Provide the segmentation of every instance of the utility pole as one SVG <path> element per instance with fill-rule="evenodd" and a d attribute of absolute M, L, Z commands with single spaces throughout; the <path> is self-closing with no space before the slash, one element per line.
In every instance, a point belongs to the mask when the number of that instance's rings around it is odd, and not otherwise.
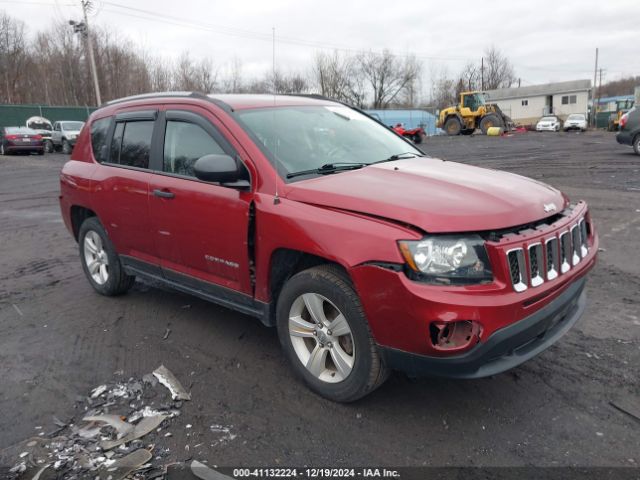
<path fill-rule="evenodd" d="M 598 65 L 598 48 L 596 48 L 595 61 L 594 79 L 593 83 L 592 96 L 592 111 L 593 127 L 596 127 L 596 115 L 597 111 L 596 98 L 596 92 Z"/>
<path fill-rule="evenodd" d="M 87 12 L 92 6 L 92 0 L 80 0 L 83 11 L 84 22 L 78 23 L 72 20 L 68 23 L 74 28 L 74 33 L 79 33 L 85 37 L 87 41 L 87 48 L 89 56 L 90 66 L 96 99 L 96 106 L 100 106 L 102 104 L 95 60 L 94 53 L 93 41 L 88 22 L 88 17 Z"/>

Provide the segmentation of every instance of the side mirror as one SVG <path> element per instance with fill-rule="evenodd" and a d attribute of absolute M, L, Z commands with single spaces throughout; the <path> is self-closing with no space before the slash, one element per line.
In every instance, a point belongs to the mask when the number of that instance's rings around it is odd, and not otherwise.
<path fill-rule="evenodd" d="M 250 186 L 244 166 L 240 165 L 231 156 L 218 154 L 210 154 L 199 158 L 194 164 L 193 168 L 196 178 L 203 181 L 223 184 L 230 187 L 245 188 Z"/>

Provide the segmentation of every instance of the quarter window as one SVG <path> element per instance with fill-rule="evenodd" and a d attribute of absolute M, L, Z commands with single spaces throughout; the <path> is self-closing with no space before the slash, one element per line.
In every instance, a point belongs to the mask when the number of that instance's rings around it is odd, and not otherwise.
<path fill-rule="evenodd" d="M 148 169 L 152 134 L 153 133 L 154 121 L 132 121 L 130 122 L 120 122 L 116 124 L 111 149 L 111 163 Z"/>
<path fill-rule="evenodd" d="M 94 158 L 101 163 L 108 160 L 107 141 L 107 135 L 111 121 L 111 116 L 94 121 L 91 125 L 91 141 Z M 59 130 L 59 123 L 56 128 Z"/>
<path fill-rule="evenodd" d="M 195 177 L 193 169 L 193 165 L 200 157 L 210 154 L 223 154 L 225 153 L 221 146 L 201 127 L 195 124 L 186 122 L 168 120 L 166 128 L 164 148 L 163 171 L 181 175 Z"/>

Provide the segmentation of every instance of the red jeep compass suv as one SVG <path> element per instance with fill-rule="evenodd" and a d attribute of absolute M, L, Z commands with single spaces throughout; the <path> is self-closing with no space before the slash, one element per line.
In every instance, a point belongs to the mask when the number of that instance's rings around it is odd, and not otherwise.
<path fill-rule="evenodd" d="M 95 111 L 81 132 L 70 161 L 62 168 L 60 205 L 65 223 L 79 244 L 81 262 L 89 282 L 103 296 L 126 293 L 137 277 L 146 278 L 259 318 L 265 325 L 276 326 L 284 352 L 301 378 L 316 392 L 335 401 L 354 401 L 381 385 L 392 368 L 415 374 L 475 378 L 498 374 L 531 358 L 557 341 L 580 318 L 585 306 L 585 275 L 595 263 L 598 241 L 586 203 L 573 203 L 557 189 L 517 175 L 429 158 L 403 138 L 360 111 L 322 97 L 175 93 L 142 95 L 112 102 Z"/>

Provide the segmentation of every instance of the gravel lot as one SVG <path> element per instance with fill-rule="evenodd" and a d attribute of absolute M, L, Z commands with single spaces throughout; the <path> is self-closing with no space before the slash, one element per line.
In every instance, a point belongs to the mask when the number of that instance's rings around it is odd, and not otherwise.
<path fill-rule="evenodd" d="M 422 148 L 432 156 L 515 172 L 558 186 L 573 199 L 587 199 L 600 234 L 602 251 L 588 284 L 589 303 L 585 316 L 557 345 L 519 368 L 493 378 L 469 381 L 422 379 L 415 382 L 396 374 L 381 390 L 353 405 L 339 405 L 320 399 L 295 380 L 281 355 L 275 330 L 267 329 L 251 318 L 179 293 L 162 290 L 140 283 L 127 296 L 113 299 L 96 295 L 83 276 L 76 245 L 62 224 L 58 208 L 58 173 L 66 158 L 62 155 L 0 157 L 0 443 L 0 449 L 37 434 L 36 425 L 51 431 L 52 414 L 64 419 L 76 415 L 73 406 L 77 395 L 84 395 L 95 386 L 117 378 L 140 377 L 165 363 L 192 393 L 192 401 L 186 403 L 162 444 L 171 449 L 169 460 L 202 459 L 218 465 L 389 465 L 524 466 L 528 465 L 633 466 L 640 464 L 640 422 L 614 408 L 610 402 L 640 407 L 640 303 L 638 297 L 640 290 L 640 157 L 615 142 L 613 133 L 591 132 L 584 134 L 524 133 L 502 138 L 478 136 L 429 138 Z M 236 437 L 226 442 L 217 442 L 210 424 L 227 425 Z"/>

